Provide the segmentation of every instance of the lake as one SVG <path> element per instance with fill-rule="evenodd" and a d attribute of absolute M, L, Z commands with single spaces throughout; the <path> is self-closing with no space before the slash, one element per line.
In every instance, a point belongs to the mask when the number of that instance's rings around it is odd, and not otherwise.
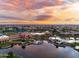
<path fill-rule="evenodd" d="M 44 41 L 44 43 L 40 45 L 30 45 L 25 47 L 27 48 L 23 49 L 20 47 L 22 46 L 16 45 L 12 48 L 6 49 L 0 49 L 0 53 L 3 54 L 8 53 L 10 51 L 14 52 L 16 54 L 25 58 L 29 57 L 30 58 L 79 58 L 79 52 L 70 47 L 68 47 L 68 46 L 64 48 L 62 47 L 57 48 L 52 44 L 51 44 L 46 41 Z"/>

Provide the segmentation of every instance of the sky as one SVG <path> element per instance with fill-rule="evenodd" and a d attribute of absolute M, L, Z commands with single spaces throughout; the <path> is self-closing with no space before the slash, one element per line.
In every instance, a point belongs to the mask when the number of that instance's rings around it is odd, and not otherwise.
<path fill-rule="evenodd" d="M 79 24 L 79 0 L 0 0 L 0 24 Z"/>

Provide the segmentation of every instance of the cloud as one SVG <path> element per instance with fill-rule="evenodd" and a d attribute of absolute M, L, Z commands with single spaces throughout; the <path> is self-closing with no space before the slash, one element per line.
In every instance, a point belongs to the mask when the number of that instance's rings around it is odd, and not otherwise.
<path fill-rule="evenodd" d="M 30 4 L 31 2 L 31 9 L 38 9 L 50 6 L 52 6 L 56 5 L 55 2 L 55 0 L 37 0 L 34 2 L 31 0 Z"/>
<path fill-rule="evenodd" d="M 34 17 L 36 17 L 35 21 L 36 20 L 39 20 L 37 21 L 41 20 L 45 20 L 51 17 L 50 15 L 39 15 Z"/>
<path fill-rule="evenodd" d="M 11 22 L 15 23 L 13 22 L 18 23 L 40 23 L 38 24 L 42 23 L 43 25 L 44 21 L 46 25 L 47 21 L 49 23 L 63 23 L 61 22 L 65 23 L 69 21 L 71 22 L 71 21 L 75 20 L 76 22 L 76 18 L 78 21 L 79 15 L 78 17 L 79 13 L 79 8 L 78 7 L 79 3 L 77 1 L 79 0 L 20 0 L 22 1 L 18 0 L 11 0 L 13 1 L 9 0 L 0 0 L 0 4 L 1 2 L 0 7 L 0 21 L 4 19 L 5 20 L 9 20 L 7 21 Z M 1 21 L 4 22 L 5 24 L 5 21 Z M 72 19 L 74 20 L 71 20 Z M 10 21 L 11 20 L 13 21 Z"/>
<path fill-rule="evenodd" d="M 19 20 L 23 20 L 23 18 L 18 17 L 14 16 L 16 17 L 10 16 L 6 16 L 2 15 L 4 16 L 1 15 L 0 17 L 1 21 L 3 19 L 14 19 Z"/>

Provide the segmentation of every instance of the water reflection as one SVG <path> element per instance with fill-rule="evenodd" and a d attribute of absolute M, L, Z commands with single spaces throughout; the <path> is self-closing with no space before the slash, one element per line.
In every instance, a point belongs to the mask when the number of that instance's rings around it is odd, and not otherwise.
<path fill-rule="evenodd" d="M 22 47 L 17 45 L 12 48 L 4 50 L 0 50 L 0 54 L 1 52 L 4 53 L 2 52 L 7 53 L 9 51 L 11 51 L 18 55 L 23 56 L 21 57 L 26 57 L 35 58 L 33 57 L 37 58 L 36 57 L 42 58 L 40 57 L 45 58 L 43 57 L 49 58 L 47 57 L 52 58 L 73 58 L 71 57 L 75 58 L 79 58 L 79 52 L 75 51 L 73 48 L 69 47 L 64 48 L 60 47 L 61 48 L 57 48 L 52 44 L 51 44 L 46 41 L 44 41 L 44 43 L 40 45 L 30 45 L 25 47 L 27 48 L 23 49 L 22 48 Z"/>
<path fill-rule="evenodd" d="M 0 49 L 0 54 L 7 54 L 9 51 L 9 49 Z"/>
<path fill-rule="evenodd" d="M 70 47 L 63 48 L 61 47 L 58 49 L 59 53 L 58 51 L 59 57 L 66 58 L 64 57 L 69 58 L 79 58 L 79 52 Z"/>

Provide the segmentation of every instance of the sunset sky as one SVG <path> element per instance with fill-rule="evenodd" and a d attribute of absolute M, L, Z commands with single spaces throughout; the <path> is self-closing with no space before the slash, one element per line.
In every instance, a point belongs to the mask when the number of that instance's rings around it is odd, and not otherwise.
<path fill-rule="evenodd" d="M 79 0 L 0 0 L 0 24 L 79 24 Z"/>

